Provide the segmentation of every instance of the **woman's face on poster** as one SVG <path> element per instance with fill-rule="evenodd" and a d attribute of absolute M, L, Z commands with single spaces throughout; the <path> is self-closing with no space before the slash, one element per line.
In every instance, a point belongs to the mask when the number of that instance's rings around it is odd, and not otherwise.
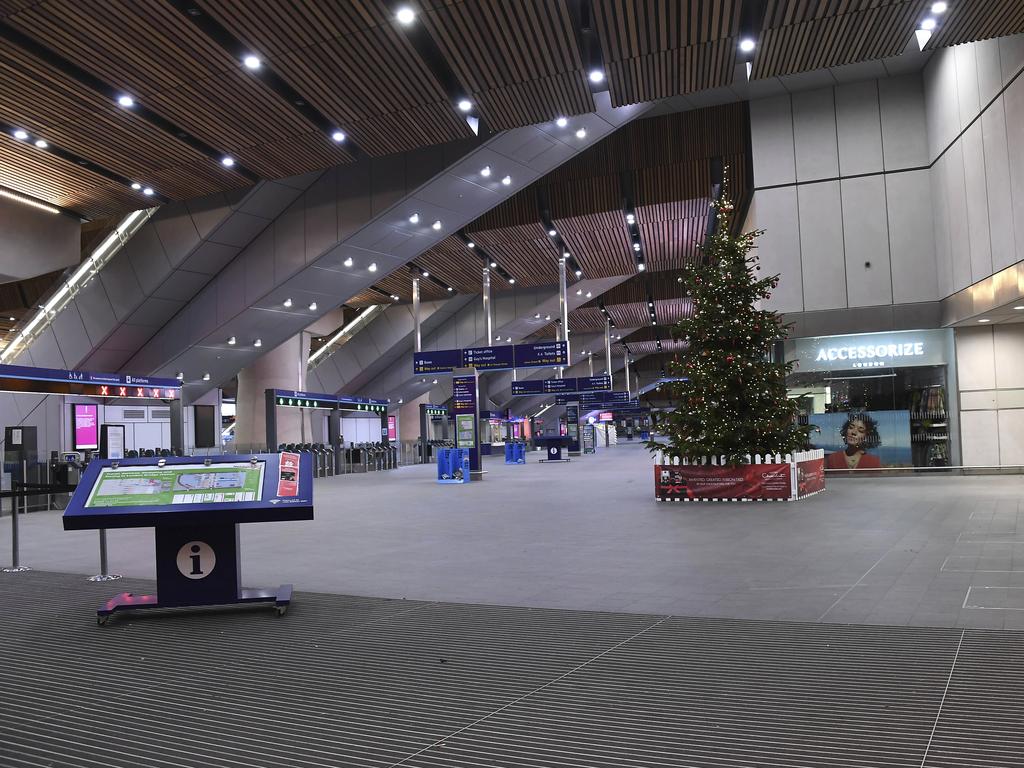
<path fill-rule="evenodd" d="M 855 420 L 850 423 L 846 433 L 845 441 L 848 446 L 855 447 L 863 447 L 867 434 L 867 429 L 863 421 Z"/>

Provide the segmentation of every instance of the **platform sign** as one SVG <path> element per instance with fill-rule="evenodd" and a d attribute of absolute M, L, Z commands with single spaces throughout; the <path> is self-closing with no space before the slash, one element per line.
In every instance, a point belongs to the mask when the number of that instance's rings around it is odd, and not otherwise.
<path fill-rule="evenodd" d="M 571 402 L 578 401 L 584 405 L 594 405 L 599 404 L 604 405 L 625 404 L 637 401 L 630 399 L 630 394 L 624 391 L 611 391 L 607 392 L 584 393 L 577 395 L 557 395 L 556 400 L 556 404 L 563 405 Z"/>
<path fill-rule="evenodd" d="M 515 367 L 532 367 L 563 366 L 568 364 L 567 344 L 563 341 L 549 342 L 515 345 Z"/>
<path fill-rule="evenodd" d="M 512 368 L 514 364 L 514 347 L 510 345 L 476 348 L 467 348 L 462 350 L 462 367 L 472 367 L 478 370 L 503 370 Z"/>
<path fill-rule="evenodd" d="M 320 393 L 290 390 L 274 390 L 277 405 L 283 407 L 322 408 L 333 409 L 337 402 L 336 396 L 325 393 Z"/>
<path fill-rule="evenodd" d="M 514 381 L 511 385 L 511 392 L 512 396 L 520 396 L 542 394 L 544 381 L 540 380 L 527 380 L 525 381 Z"/>
<path fill-rule="evenodd" d="M 575 378 L 556 379 L 548 379 L 543 381 L 543 393 L 575 392 L 576 388 Z"/>
<path fill-rule="evenodd" d="M 576 391 L 581 392 L 605 392 L 611 389 L 611 378 L 606 374 L 597 376 L 585 377 L 576 378 Z"/>
<path fill-rule="evenodd" d="M 79 395 L 91 397 L 172 400 L 181 399 L 181 383 L 176 379 L 168 379 L 121 374 L 41 368 L 0 364 L 0 391 Z"/>
<path fill-rule="evenodd" d="M 418 352 L 413 354 L 414 374 L 443 373 L 450 372 L 462 365 L 462 350 L 457 348 L 452 350 L 439 350 L 427 352 Z"/>

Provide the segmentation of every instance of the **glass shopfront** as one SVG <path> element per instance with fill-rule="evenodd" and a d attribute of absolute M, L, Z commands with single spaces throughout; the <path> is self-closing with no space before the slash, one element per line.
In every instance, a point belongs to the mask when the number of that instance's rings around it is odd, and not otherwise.
<path fill-rule="evenodd" d="M 801 422 L 812 426 L 811 441 L 814 447 L 825 449 L 827 469 L 877 469 L 891 467 L 944 467 L 959 464 L 956 412 L 950 412 L 950 384 L 956 380 L 950 371 L 954 361 L 952 332 L 944 329 L 795 339 L 786 343 L 786 359 L 796 361 L 786 383 L 790 397 L 799 403 Z"/>

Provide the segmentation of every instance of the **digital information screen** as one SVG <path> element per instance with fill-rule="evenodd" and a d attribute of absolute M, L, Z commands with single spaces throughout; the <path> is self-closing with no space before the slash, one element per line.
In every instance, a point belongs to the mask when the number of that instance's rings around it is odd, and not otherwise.
<path fill-rule="evenodd" d="M 210 504 L 251 501 L 261 501 L 265 463 L 261 461 L 220 463 L 211 466 L 184 464 L 156 467 L 150 466 L 102 467 L 84 508 L 148 506 L 180 504 Z"/>
<path fill-rule="evenodd" d="M 95 450 L 99 448 L 98 406 L 94 404 L 73 404 L 73 441 L 75 450 Z"/>

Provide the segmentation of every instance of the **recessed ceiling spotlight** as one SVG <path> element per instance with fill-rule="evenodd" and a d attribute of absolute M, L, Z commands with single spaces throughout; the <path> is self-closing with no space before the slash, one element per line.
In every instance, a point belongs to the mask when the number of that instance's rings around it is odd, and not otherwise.
<path fill-rule="evenodd" d="M 515 284 L 516 282 L 515 278 L 511 277 L 508 280 L 509 284 Z"/>
<path fill-rule="evenodd" d="M 450 286 L 447 286 L 446 290 L 449 292 L 454 292 L 454 288 Z"/>
<path fill-rule="evenodd" d="M 256 70 L 260 68 L 262 62 L 256 55 L 250 54 L 243 57 L 243 65 L 250 70 Z"/>
<path fill-rule="evenodd" d="M 581 128 L 577 130 L 575 134 L 577 138 L 582 139 L 586 137 L 586 130 L 583 128 Z"/>
<path fill-rule="evenodd" d="M 426 278 L 430 275 L 429 271 L 423 270 L 421 274 L 422 274 L 422 276 Z"/>
<path fill-rule="evenodd" d="M 497 266 L 496 262 L 492 262 L 494 261 L 490 262 L 490 267 L 492 268 L 496 268 Z"/>
<path fill-rule="evenodd" d="M 211 379 L 211 375 L 209 372 L 205 372 L 202 377 L 203 382 L 204 381 L 208 381 Z"/>
<path fill-rule="evenodd" d="M 404 403 L 404 399 L 403 398 L 399 398 L 397 402 L 398 404 L 402 404 Z"/>
<path fill-rule="evenodd" d="M 221 164 L 227 167 L 232 167 L 235 163 L 234 158 L 230 156 L 226 156 L 221 159 Z"/>
<path fill-rule="evenodd" d="M 34 144 L 37 148 L 44 149 L 48 147 L 48 143 L 43 139 L 39 139 L 34 142 Z"/>
<path fill-rule="evenodd" d="M 635 224 L 635 216 L 631 213 L 626 215 L 626 219 L 627 223 L 631 225 Z"/>
<path fill-rule="evenodd" d="M 141 184 L 137 182 L 132 182 L 131 187 L 132 189 L 137 191 L 141 189 Z"/>
<path fill-rule="evenodd" d="M 372 272 L 376 272 L 377 270 L 377 264 L 374 262 L 368 266 L 368 271 Z"/>
<path fill-rule="evenodd" d="M 180 371 L 176 373 L 175 378 L 180 381 L 184 381 L 184 373 Z"/>
<path fill-rule="evenodd" d="M 577 297 L 578 296 L 582 295 L 583 292 L 582 289 L 578 289 L 576 292 Z"/>
<path fill-rule="evenodd" d="M 235 336 L 232 336 L 227 339 L 227 344 L 230 345 L 236 345 L 237 341 Z"/>
<path fill-rule="evenodd" d="M 567 118 L 560 116 L 555 121 L 557 126 L 561 128 L 566 127 L 567 123 Z"/>
<path fill-rule="evenodd" d="M 317 303 L 314 301 L 315 302 L 311 302 L 308 306 L 309 311 L 316 311 L 318 307 Z"/>
<path fill-rule="evenodd" d="M 143 189 L 143 194 L 147 196 L 151 196 L 154 194 L 154 190 L 149 187 L 145 187 L 147 188 Z"/>
<path fill-rule="evenodd" d="M 346 134 L 339 130 L 335 130 L 331 135 L 332 140 L 337 143 L 344 142 L 346 138 Z"/>
<path fill-rule="evenodd" d="M 432 384 L 434 384 L 434 385 L 438 384 L 438 380 L 439 379 L 435 378 L 432 380 Z"/>
<path fill-rule="evenodd" d="M 920 28 L 923 30 L 930 31 L 935 29 L 937 23 L 934 18 L 925 18 L 921 23 Z"/>
<path fill-rule="evenodd" d="M 467 244 L 467 247 L 471 249 L 475 248 L 475 242 L 471 241 L 470 240 Z"/>
<path fill-rule="evenodd" d="M 353 260 L 351 257 L 347 257 L 342 264 L 346 267 L 352 267 L 353 265 Z"/>
<path fill-rule="evenodd" d="M 442 227 L 442 224 L 440 220 L 435 220 L 431 226 L 435 231 L 439 231 Z"/>
<path fill-rule="evenodd" d="M 590 72 L 588 76 L 591 82 L 596 84 L 600 83 L 604 81 L 605 77 L 604 73 L 600 70 L 595 69 Z"/>
<path fill-rule="evenodd" d="M 21 129 L 14 130 L 14 137 L 19 140 L 28 140 L 28 134 L 25 130 Z"/>
<path fill-rule="evenodd" d="M 511 185 L 512 181 L 511 177 L 508 174 L 501 179 L 501 183 L 506 186 L 507 186 Z"/>
<path fill-rule="evenodd" d="M 554 229 L 549 229 L 547 234 L 551 237 L 555 237 L 557 235 L 557 231 Z"/>
<path fill-rule="evenodd" d="M 397 295 L 393 294 L 392 293 L 391 298 L 394 301 L 398 301 L 399 299 L 399 297 Z"/>
<path fill-rule="evenodd" d="M 129 108 L 133 107 L 135 103 L 133 98 L 127 94 L 118 96 L 117 101 L 119 105 L 125 108 Z"/>
<path fill-rule="evenodd" d="M 641 248 L 640 244 L 638 243 L 634 243 L 633 246 L 633 250 L 637 252 L 639 252 Z"/>
<path fill-rule="evenodd" d="M 489 166 L 485 166 L 480 172 L 480 175 L 485 178 L 489 177 L 491 174 L 491 170 Z"/>
<path fill-rule="evenodd" d="M 511 343 L 511 341 L 512 341 L 510 336 L 509 336 L 507 337 L 506 338 L 506 343 Z"/>
<path fill-rule="evenodd" d="M 755 41 L 750 38 L 745 38 L 739 42 L 739 47 L 740 51 L 746 53 L 752 52 L 755 48 Z"/>
<path fill-rule="evenodd" d="M 589 291 L 584 295 L 588 298 L 592 298 L 592 292 Z"/>
<path fill-rule="evenodd" d="M 944 13 L 948 7 L 946 2 L 934 2 L 931 7 L 931 12 L 936 15 Z"/>
<path fill-rule="evenodd" d="M 286 298 L 284 302 L 283 303 L 284 308 L 288 308 L 292 307 L 293 303 L 291 298 Z"/>
<path fill-rule="evenodd" d="M 536 313 L 534 317 L 534 319 L 540 319 L 541 317 L 540 313 Z"/>
<path fill-rule="evenodd" d="M 582 273 L 582 271 L 580 270 L 576 270 L 575 273 L 575 275 L 577 278 L 581 277 Z"/>
<path fill-rule="evenodd" d="M 463 112 L 469 112 L 472 108 L 472 103 L 466 99 L 461 99 L 457 105 L 459 110 Z"/>
<path fill-rule="evenodd" d="M 398 22 L 404 25 L 409 25 L 413 23 L 415 19 L 415 12 L 410 8 L 406 6 L 398 9 L 395 17 Z"/>
<path fill-rule="evenodd" d="M 550 322 L 551 318 L 550 314 L 549 314 L 545 316 L 545 320 Z"/>
<path fill-rule="evenodd" d="M 408 217 L 408 222 L 412 224 L 416 224 L 419 222 L 420 218 L 418 213 L 414 213 Z"/>
<path fill-rule="evenodd" d="M 253 345 L 254 347 L 258 348 L 262 347 L 262 338 L 258 338 L 254 340 Z"/>
<path fill-rule="evenodd" d="M 644 271 L 645 269 L 645 264 L 642 262 L 640 262 L 637 267 L 639 272 L 640 271 Z"/>

